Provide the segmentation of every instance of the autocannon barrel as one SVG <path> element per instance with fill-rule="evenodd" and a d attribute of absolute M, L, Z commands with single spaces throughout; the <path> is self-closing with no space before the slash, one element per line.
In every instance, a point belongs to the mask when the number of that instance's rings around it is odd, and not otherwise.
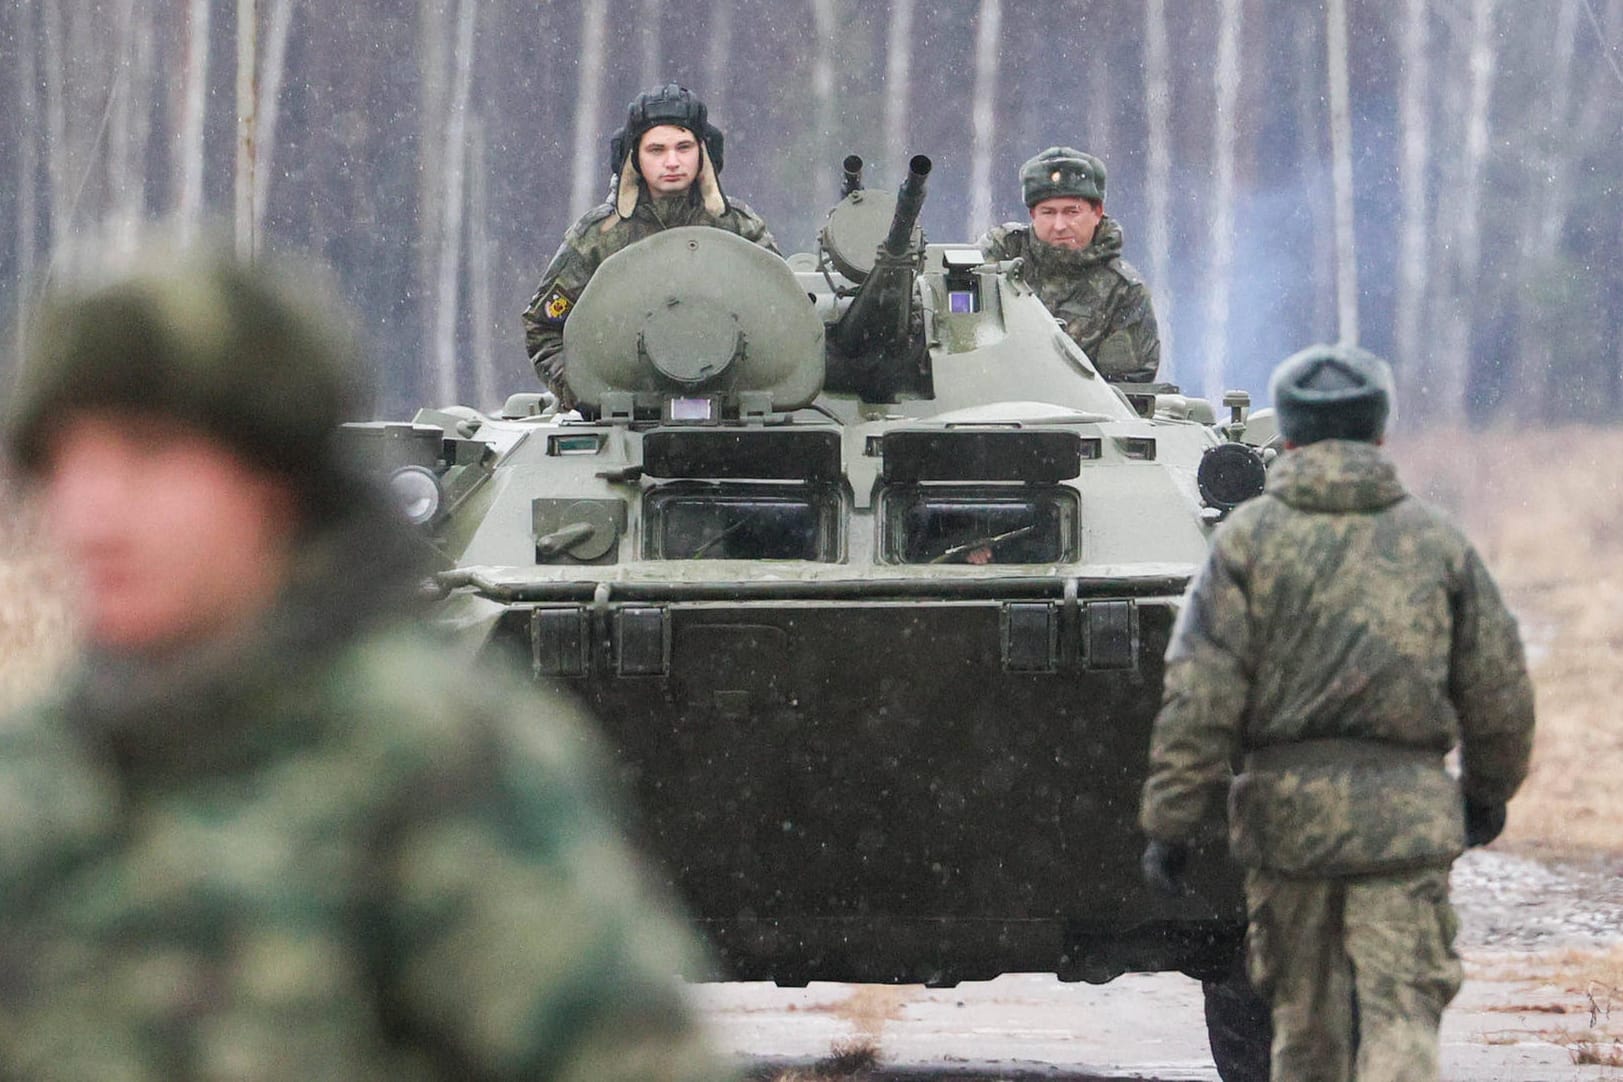
<path fill-rule="evenodd" d="M 911 237 L 924 201 L 926 180 L 932 168 L 931 158 L 924 155 L 916 155 L 909 161 L 909 174 L 904 180 L 898 193 L 896 210 L 883 246 L 888 254 L 898 258 L 910 251 Z"/>
<path fill-rule="evenodd" d="M 861 283 L 839 320 L 829 330 L 829 387 L 854 391 L 867 401 L 892 401 L 896 393 L 912 388 L 918 377 L 910 360 L 917 351 L 914 314 L 914 290 L 920 252 L 915 247 L 914 234 L 925 197 L 926 180 L 932 164 L 928 157 L 920 155 L 911 158 L 908 175 L 901 185 L 886 236 L 877 249 L 874 266 Z"/>
<path fill-rule="evenodd" d="M 863 160 L 860 156 L 854 154 L 846 156 L 842 164 L 842 182 L 840 195 L 842 199 L 850 194 L 863 188 L 862 178 Z"/>

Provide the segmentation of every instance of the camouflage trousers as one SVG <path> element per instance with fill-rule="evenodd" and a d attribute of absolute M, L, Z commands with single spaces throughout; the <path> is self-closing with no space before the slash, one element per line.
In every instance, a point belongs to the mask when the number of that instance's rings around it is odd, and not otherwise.
<path fill-rule="evenodd" d="M 1459 989 L 1464 971 L 1452 945 L 1458 923 L 1448 899 L 1448 868 L 1439 866 L 1405 874 L 1336 879 L 1287 878 L 1256 869 L 1247 874 L 1249 976 L 1257 990 L 1271 1004 L 1274 1032 L 1270 1077 L 1286 1082 L 1434 1082 L 1438 1079 L 1438 1028 L 1443 1010 Z"/>

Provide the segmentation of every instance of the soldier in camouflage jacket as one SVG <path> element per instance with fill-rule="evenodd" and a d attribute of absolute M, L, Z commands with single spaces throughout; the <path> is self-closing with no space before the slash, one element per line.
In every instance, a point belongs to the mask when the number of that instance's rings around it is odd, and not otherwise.
<path fill-rule="evenodd" d="M 523 315 L 527 347 L 532 366 L 566 409 L 575 405 L 565 374 L 564 330 L 568 315 L 602 262 L 615 252 L 656 233 L 681 226 L 708 226 L 726 230 L 778 253 L 765 222 L 743 203 L 726 197 L 718 183 L 723 160 L 723 134 L 708 122 L 705 105 L 685 89 L 671 84 L 641 95 L 629 105 L 627 123 L 611 140 L 611 160 L 616 180 L 609 200 L 588 212 L 569 229 Z"/>
<path fill-rule="evenodd" d="M 1149 291 L 1139 273 L 1121 257 L 1124 235 L 1118 223 L 1102 212 L 1106 181 L 1104 165 L 1098 158 L 1067 147 L 1051 147 L 1025 163 L 1021 170 L 1022 187 L 1032 222 L 1006 224 L 988 231 L 978 243 L 988 260 L 1022 260 L 1022 276 L 1106 379 L 1133 382 L 1153 381 L 1158 371 L 1160 348 L 1159 335 Z"/>
<path fill-rule="evenodd" d="M 341 465 L 330 436 L 345 407 L 337 350 L 282 285 L 221 260 L 193 266 L 186 258 L 149 260 L 155 271 L 53 305 L 39 322 L 7 428 L 9 451 L 40 489 L 47 519 L 98 594 L 83 599 L 88 648 L 62 693 L 0 726 L 0 1076 L 22 1080 L 118 1079 L 127 1082 L 530 1079 L 702 1081 L 718 1076 L 673 976 L 692 948 L 626 851 L 600 797 L 603 766 L 568 701 L 523 693 L 501 672 L 469 672 L 412 627 L 410 598 L 422 569 L 417 542 Z M 175 582 L 215 582 L 193 566 L 178 580 L 149 560 L 142 528 L 96 522 L 166 523 L 185 493 L 148 491 L 146 482 L 189 491 L 182 460 L 205 474 L 224 469 L 270 499 L 241 507 L 298 508 L 285 549 L 267 546 L 275 591 L 259 601 L 251 569 L 228 578 L 238 595 L 192 587 L 180 609 L 153 604 Z M 197 555 L 207 509 L 166 545 L 178 564 Z M 230 501 L 216 521 L 259 552 Z"/>
<path fill-rule="evenodd" d="M 1477 552 L 1451 523 L 1406 492 L 1378 444 L 1387 411 L 1390 375 L 1384 363 L 1359 350 L 1319 347 L 1294 356 L 1275 373 L 1274 398 L 1289 449 L 1274 466 L 1264 495 L 1237 509 L 1215 534 L 1210 556 L 1192 584 L 1168 648 L 1163 707 L 1155 723 L 1140 822 L 1152 841 L 1145 854 L 1146 879 L 1166 891 L 1178 891 L 1188 843 L 1213 797 L 1227 790 L 1232 853 L 1248 868 L 1249 958 L 1252 983 L 1274 1006 L 1274 1079 L 1375 1082 L 1437 1078 L 1437 1022 L 1461 981 L 1447 890 L 1448 866 L 1466 845 L 1489 842 L 1504 824 L 1504 806 L 1527 773 L 1533 723 L 1533 696 L 1516 627 Z M 1457 780 L 1444 769 L 1444 755 L 1459 745 L 1462 770 Z"/>

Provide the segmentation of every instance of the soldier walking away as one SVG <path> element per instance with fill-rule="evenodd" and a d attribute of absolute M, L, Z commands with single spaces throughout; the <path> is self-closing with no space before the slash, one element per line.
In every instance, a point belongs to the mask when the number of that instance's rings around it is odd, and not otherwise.
<path fill-rule="evenodd" d="M 1023 194 L 1030 217 L 1029 225 L 1012 222 L 989 230 L 978 242 L 988 260 L 1023 260 L 1022 275 L 1106 379 L 1133 382 L 1153 382 L 1159 367 L 1160 342 L 1149 291 L 1139 273 L 1121 257 L 1124 241 L 1121 226 L 1103 212 L 1107 174 L 1101 159 L 1069 147 L 1050 147 L 1026 162 L 1019 171 Z"/>
<path fill-rule="evenodd" d="M 0 726 L 0 1075 L 19 1080 L 123 1079 L 138 1082 L 481 1079 L 708 1080 L 718 1076 L 673 975 L 686 960 L 689 939 L 649 893 L 605 812 L 594 753 L 568 703 L 519 694 L 497 673 L 470 674 L 412 628 L 418 542 L 347 469 L 334 440 L 339 420 L 356 405 L 345 336 L 284 278 L 211 254 L 145 252 L 143 271 L 92 286 L 58 288 L 35 320 L 5 422 L 5 449 L 37 493 L 50 531 L 82 581 L 83 656 L 63 689 Z"/>
<path fill-rule="evenodd" d="M 705 104 L 685 88 L 671 83 L 641 94 L 629 104 L 626 123 L 611 139 L 610 160 L 615 179 L 609 200 L 588 212 L 569 229 L 523 316 L 530 362 L 565 409 L 575 405 L 566 377 L 563 335 L 568 315 L 596 270 L 607 257 L 641 239 L 671 227 L 705 225 L 723 229 L 779 253 L 764 221 L 743 203 L 725 196 L 718 182 L 723 163 L 723 133 L 709 122 Z"/>
<path fill-rule="evenodd" d="M 1481 559 L 1455 526 L 1405 490 L 1380 446 L 1392 394 L 1386 363 L 1357 348 L 1318 346 L 1289 357 L 1274 373 L 1271 389 L 1287 451 L 1273 468 L 1265 494 L 1238 508 L 1215 533 L 1209 557 L 1192 584 L 1168 648 L 1163 705 L 1155 724 L 1140 821 L 1150 840 L 1142 858 L 1146 880 L 1167 893 L 1180 893 L 1189 840 L 1213 793 L 1228 791 L 1231 852 L 1247 868 L 1248 959 L 1251 981 L 1273 1008 L 1272 1078 L 1294 1082 L 1419 1082 L 1438 1078 L 1438 1024 L 1462 979 L 1448 890 L 1449 865 L 1464 848 L 1490 842 L 1504 826 L 1505 806 L 1527 772 L 1533 727 L 1532 692 L 1517 629 Z M 1462 769 L 1457 779 L 1445 770 L 1444 756 L 1458 744 Z"/>

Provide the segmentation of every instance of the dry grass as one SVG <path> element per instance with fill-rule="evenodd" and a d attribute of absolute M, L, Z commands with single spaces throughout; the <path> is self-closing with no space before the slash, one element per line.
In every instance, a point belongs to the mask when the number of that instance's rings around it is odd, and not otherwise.
<path fill-rule="evenodd" d="M 1590 951 L 1566 950 L 1533 955 L 1507 955 L 1498 953 L 1466 960 L 1471 977 L 1476 980 L 1522 983 L 1528 986 L 1519 998 L 1486 1008 L 1494 1012 L 1523 1015 L 1558 1015 L 1571 1022 L 1557 1026 L 1498 1031 L 1483 1036 L 1486 1043 L 1513 1044 L 1529 1036 L 1566 1049 L 1575 1065 L 1623 1066 L 1623 942 L 1606 950 Z"/>
<path fill-rule="evenodd" d="M 1405 479 L 1417 493 L 1449 509 L 1472 537 L 1520 618 L 1537 690 L 1538 726 L 1531 777 L 1512 805 L 1503 846 L 1535 856 L 1587 856 L 1618 853 L 1623 842 L 1623 720 L 1616 705 L 1623 700 L 1623 430 L 1576 427 L 1549 432 L 1442 433 L 1395 441 L 1392 450 Z"/>

